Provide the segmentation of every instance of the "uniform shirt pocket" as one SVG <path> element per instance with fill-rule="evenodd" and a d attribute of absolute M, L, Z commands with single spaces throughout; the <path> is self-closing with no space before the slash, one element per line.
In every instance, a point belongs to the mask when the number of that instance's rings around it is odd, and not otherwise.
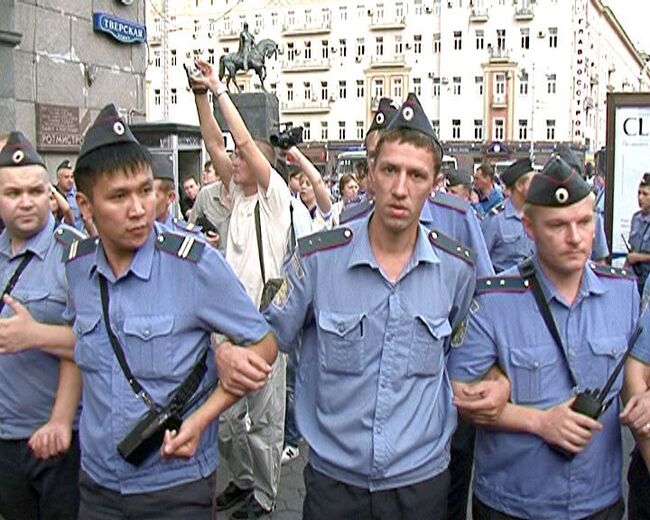
<path fill-rule="evenodd" d="M 26 289 L 22 289 L 14 292 L 11 296 L 27 308 L 30 314 L 36 321 L 43 322 L 47 322 L 48 306 L 48 299 L 50 295 L 49 290 L 33 288 Z M 13 315 L 13 311 L 10 311 L 8 315 Z"/>
<path fill-rule="evenodd" d="M 598 388 L 602 389 L 613 371 L 617 362 L 620 360 L 626 348 L 626 337 L 622 335 L 617 336 L 588 339 L 589 348 L 589 355 L 594 356 L 583 364 L 588 369 L 584 371 L 585 386 L 592 389 Z"/>
<path fill-rule="evenodd" d="M 544 390 L 546 385 L 551 386 L 553 382 L 554 365 L 558 362 L 557 348 L 554 344 L 546 347 L 542 346 L 520 349 L 511 347 L 510 354 L 510 362 L 512 369 L 511 383 L 516 403 L 534 403 L 542 400 Z"/>
<path fill-rule="evenodd" d="M 319 336 L 323 354 L 322 363 L 325 369 L 330 371 L 351 374 L 360 374 L 363 370 L 363 359 L 365 338 L 363 329 L 365 314 L 332 312 L 321 311 L 318 316 Z"/>
<path fill-rule="evenodd" d="M 77 314 L 73 325 L 73 329 L 77 337 L 74 354 L 76 364 L 85 371 L 97 371 L 103 368 L 109 367 L 107 357 L 107 353 L 103 351 L 102 345 L 107 344 L 105 330 L 99 326 L 101 315 L 97 314 Z M 111 350 L 109 355 L 113 355 Z"/>
<path fill-rule="evenodd" d="M 136 377 L 151 378 L 163 377 L 174 372 L 174 367 L 172 358 L 171 335 L 174 324 L 174 316 L 140 316 L 125 318 L 123 328 L 125 342 L 122 346 L 125 352 L 131 370 Z"/>
<path fill-rule="evenodd" d="M 408 376 L 419 375 L 434 375 L 439 372 L 441 368 L 443 355 L 445 338 L 451 334 L 452 329 L 447 317 L 437 318 L 433 318 L 422 315 L 416 315 L 414 323 L 413 339 L 409 351 L 409 357 L 407 373 Z"/>

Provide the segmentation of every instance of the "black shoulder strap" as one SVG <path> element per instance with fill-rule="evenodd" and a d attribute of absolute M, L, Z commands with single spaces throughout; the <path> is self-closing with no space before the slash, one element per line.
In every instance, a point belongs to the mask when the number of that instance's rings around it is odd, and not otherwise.
<path fill-rule="evenodd" d="M 254 213 L 257 243 L 258 247 L 258 254 L 262 277 L 263 284 L 266 284 L 265 269 L 263 255 L 263 249 L 261 233 L 261 221 L 260 216 L 259 201 L 255 203 Z"/>
<path fill-rule="evenodd" d="M 537 278 L 534 265 L 531 258 L 527 258 L 518 265 L 518 269 L 523 279 L 528 281 L 536 302 L 538 308 L 548 329 L 560 351 L 564 360 L 566 361 L 569 372 L 575 387 L 577 383 L 568 361 L 562 340 L 553 317 L 552 312 L 547 302 L 542 289 Z"/>
<path fill-rule="evenodd" d="M 32 251 L 26 251 L 20 263 L 10 278 L 7 284 L 2 293 L 0 300 L 0 312 L 2 312 L 4 305 L 4 295 L 10 294 L 13 289 L 18 281 L 22 273 L 30 262 L 34 255 Z"/>
<path fill-rule="evenodd" d="M 98 273 L 100 286 L 100 292 L 104 322 L 109 339 L 115 355 L 122 370 L 127 380 L 135 394 L 151 409 L 159 409 L 160 406 L 154 402 L 150 395 L 141 385 L 132 373 L 128 364 L 123 350 L 118 339 L 113 332 L 110 325 L 109 310 L 109 297 L 106 279 L 103 275 Z M 169 406 L 173 412 L 181 414 L 190 398 L 194 393 L 198 387 L 207 369 L 206 363 L 207 355 L 207 349 L 199 361 L 194 367 L 192 371 L 175 391 Z"/>

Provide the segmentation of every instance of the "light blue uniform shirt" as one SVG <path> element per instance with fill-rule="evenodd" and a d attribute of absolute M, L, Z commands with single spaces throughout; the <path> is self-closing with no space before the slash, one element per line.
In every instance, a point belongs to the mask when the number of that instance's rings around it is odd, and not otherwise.
<path fill-rule="evenodd" d="M 634 214 L 632 218 L 629 238 L 629 242 L 634 252 L 650 253 L 650 214 L 644 215 L 640 210 Z M 641 262 L 634 265 L 635 271 L 639 277 L 639 287 L 643 287 L 647 278 L 650 273 L 650 262 Z"/>
<path fill-rule="evenodd" d="M 70 206 L 74 219 L 74 227 L 79 230 L 83 231 L 85 229 L 83 219 L 76 200 L 76 189 L 73 187 L 72 189 L 64 193 L 66 200 Z"/>
<path fill-rule="evenodd" d="M 489 255 L 495 270 L 498 273 L 516 266 L 523 260 L 534 253 L 534 242 L 529 238 L 524 229 L 521 217 L 509 198 L 504 202 L 504 207 L 501 211 L 493 210 L 487 215 L 482 223 L 482 230 Z"/>
<path fill-rule="evenodd" d="M 594 260 L 602 260 L 607 258 L 610 253 L 604 228 L 604 223 L 602 214 L 595 209 L 594 213 L 595 233 L 591 258 Z"/>
<path fill-rule="evenodd" d="M 449 461 L 449 442 L 457 422 L 446 365 L 445 351 L 452 329 L 462 318 L 469 304 L 475 285 L 475 271 L 473 265 L 431 245 L 426 228 L 420 225 L 414 252 L 396 283 L 391 283 L 383 273 L 373 254 L 368 237 L 369 217 L 348 226 L 353 238 L 347 244 L 302 256 L 298 253 L 288 262 L 284 286 L 264 314 L 284 351 L 294 346 L 296 337 L 303 331 L 301 358 L 296 384 L 296 417 L 299 429 L 310 446 L 310 462 L 316 470 L 336 480 L 371 490 L 380 490 L 410 485 L 430 478 L 445 470 Z"/>
<path fill-rule="evenodd" d="M 53 325 L 66 324 L 62 315 L 66 305 L 66 287 L 65 272 L 62 255 L 66 245 L 56 239 L 56 232 L 73 229 L 61 224 L 55 233 L 55 219 L 49 214 L 44 228 L 28 239 L 23 249 L 16 254 L 12 253 L 11 240 L 7 229 L 0 236 L 0 291 L 2 291 L 22 260 L 27 250 L 35 254 L 20 277 L 11 294 L 14 299 L 22 303 L 36 321 Z M 59 376 L 59 358 L 38 349 L 31 349 L 16 354 L 0 356 L 0 439 L 25 439 L 30 437 L 34 431 L 49 420 L 56 393 Z M 5 304 L 0 318 L 8 318 L 14 314 L 9 306 Z"/>
<path fill-rule="evenodd" d="M 470 204 L 456 196 L 435 190 L 426 201 L 421 212 L 420 221 L 427 229 L 440 231 L 465 246 L 473 250 L 476 255 L 476 270 L 478 276 L 493 276 L 494 271 L 480 226 L 480 222 Z"/>
<path fill-rule="evenodd" d="M 638 313 L 639 300 L 634 278 L 604 276 L 595 272 L 591 263 L 586 266 L 577 298 L 572 306 L 567 306 L 559 292 L 544 275 L 535 259 L 537 272 L 564 346 L 568 351 L 565 358 L 554 341 L 536 305 L 532 291 L 523 287 L 515 291 L 492 290 L 478 293 L 470 308 L 468 328 L 463 342 L 452 350 L 449 367 L 452 379 L 470 382 L 480 378 L 497 362 L 511 382 L 513 404 L 544 409 L 563 403 L 576 394 L 567 364 L 567 359 L 578 386 L 577 391 L 602 387 L 625 351 L 628 338 L 633 331 Z M 621 497 L 621 433 L 618 398 L 600 419 L 605 429 L 595 433 L 586 449 L 570 461 L 550 448 L 541 437 L 523 433 L 511 433 L 477 428 L 475 451 L 475 493 L 481 501 L 495 509 L 520 518 L 553 519 L 582 519 L 616 502 Z M 621 389 L 621 375 L 607 397 L 615 397 Z M 520 278 L 515 267 L 501 276 Z"/>
<path fill-rule="evenodd" d="M 481 214 L 486 215 L 494 208 L 502 202 L 504 198 L 503 194 L 501 189 L 495 185 L 492 190 L 488 193 L 487 197 L 479 200 L 479 202 L 474 204 L 474 205 Z"/>
<path fill-rule="evenodd" d="M 135 396 L 122 371 L 109 342 L 102 313 L 98 273 L 106 276 L 110 301 L 110 318 L 112 329 L 119 340 L 133 374 L 158 404 L 167 404 L 171 393 L 179 386 L 209 346 L 209 334 L 214 331 L 221 332 L 238 344 L 257 342 L 269 332 L 268 326 L 221 254 L 208 245 L 204 247 L 198 261 L 180 258 L 155 246 L 156 234 L 166 230 L 157 222 L 147 241 L 136 252 L 128 271 L 116 280 L 100 245 L 66 263 L 66 270 L 70 285 L 66 317 L 73 321 L 77 339 L 75 359 L 82 372 L 84 409 L 80 420 L 81 467 L 101 486 L 126 494 L 151 492 L 204 478 L 214 472 L 217 464 L 217 420 L 203 432 L 197 453 L 189 460 L 172 459 L 164 462 L 157 452 L 139 466 L 133 466 L 121 458 L 116 447 L 147 411 L 146 405 Z M 210 353 L 207 358 L 208 370 L 199 389 L 206 388 L 217 380 L 213 357 Z"/>

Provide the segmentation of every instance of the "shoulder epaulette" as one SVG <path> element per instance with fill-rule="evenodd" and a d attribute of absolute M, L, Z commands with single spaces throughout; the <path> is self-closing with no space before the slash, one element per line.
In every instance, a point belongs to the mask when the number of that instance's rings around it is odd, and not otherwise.
<path fill-rule="evenodd" d="M 633 280 L 637 278 L 633 270 L 628 268 L 618 268 L 610 266 L 598 264 L 591 262 L 590 266 L 594 273 L 599 276 L 614 278 L 624 278 Z"/>
<path fill-rule="evenodd" d="M 429 201 L 437 205 L 446 207 L 464 214 L 471 208 L 471 205 L 466 201 L 456 196 L 440 191 L 434 191 L 429 196 Z"/>
<path fill-rule="evenodd" d="M 319 251 L 336 248 L 347 244 L 352 240 L 353 234 L 349 228 L 336 228 L 332 230 L 317 233 L 298 239 L 298 245 L 301 256 L 306 256 Z"/>
<path fill-rule="evenodd" d="M 473 265 L 476 263 L 477 256 L 473 250 L 468 248 L 446 235 L 436 230 L 431 230 L 429 233 L 430 242 L 435 246 Z"/>
<path fill-rule="evenodd" d="M 78 241 L 84 240 L 86 236 L 77 230 L 64 225 L 59 225 L 54 232 L 54 236 L 57 241 L 65 246 L 70 246 L 73 242 Z"/>
<path fill-rule="evenodd" d="M 363 217 L 369 213 L 374 206 L 374 200 L 365 199 L 358 204 L 354 204 L 345 208 L 341 213 L 339 217 L 339 224 L 341 225 Z"/>
<path fill-rule="evenodd" d="M 91 237 L 81 240 L 75 240 L 63 250 L 62 261 L 67 262 L 79 257 L 87 255 L 94 252 L 97 248 L 100 239 Z"/>
<path fill-rule="evenodd" d="M 503 201 L 490 210 L 489 214 L 496 215 L 500 213 L 505 209 L 506 205 L 505 206 L 505 201 Z"/>
<path fill-rule="evenodd" d="M 490 277 L 482 277 L 477 279 L 476 292 L 478 294 L 493 292 L 524 292 L 528 290 L 530 283 L 519 276 L 492 276 Z"/>
<path fill-rule="evenodd" d="M 157 236 L 156 243 L 156 247 L 163 251 L 174 255 L 182 259 L 186 259 L 194 261 L 198 261 L 206 244 L 192 235 L 180 235 L 168 232 L 163 232 Z"/>

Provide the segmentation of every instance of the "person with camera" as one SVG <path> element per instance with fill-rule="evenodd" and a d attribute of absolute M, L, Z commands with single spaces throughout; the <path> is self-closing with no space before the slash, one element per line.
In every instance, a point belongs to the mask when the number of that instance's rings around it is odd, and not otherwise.
<path fill-rule="evenodd" d="M 208 149 L 232 201 L 232 210 L 226 248 L 226 258 L 256 304 L 264 306 L 263 293 L 270 294 L 281 274 L 284 257 L 289 248 L 292 198 L 286 183 L 272 166 L 275 162 L 275 153 L 271 144 L 260 139 L 253 138 L 228 94 L 227 87 L 221 83 L 211 65 L 198 59 L 195 63 L 201 73 L 188 76 L 195 96 L 203 139 L 213 145 Z M 284 356 L 278 356 L 266 386 L 260 391 L 250 393 L 221 417 L 220 449 L 233 474 L 233 480 L 217 499 L 217 510 L 223 510 L 240 505 L 231 518 L 256 518 L 268 513 L 274 508 L 279 483 L 284 432 L 286 372 Z M 235 145 L 231 167 L 221 167 L 220 162 L 225 162 L 224 151 L 217 143 L 224 140 L 207 98 L 206 91 L 211 91 L 234 139 Z M 219 370 L 230 365 L 230 358 L 237 349 L 226 343 L 219 346 L 216 352 Z M 227 390 L 237 391 L 226 377 L 222 382 Z"/>
<path fill-rule="evenodd" d="M 258 310 L 221 254 L 192 235 L 172 233 L 155 221 L 155 197 L 150 153 L 137 141 L 113 104 L 103 108 L 85 136 L 74 173 L 80 210 L 95 220 L 99 238 L 73 243 L 66 252 L 66 274 L 69 281 L 68 300 L 64 318 L 72 322 L 77 336 L 75 359 L 83 375 L 83 408 L 80 424 L 81 460 L 79 517 L 86 520 L 114 518 L 170 519 L 214 517 L 215 473 L 218 460 L 216 417 L 239 398 L 216 383 L 215 363 L 210 346 L 210 333 L 217 332 L 244 346 L 232 353 L 233 364 L 254 364 L 261 375 L 251 384 L 256 390 L 264 384 L 277 352 L 276 344 Z"/>
<path fill-rule="evenodd" d="M 66 246 L 83 237 L 79 231 L 64 224 L 57 225 L 51 212 L 49 198 L 52 189 L 44 161 L 21 132 L 12 132 L 0 150 L 0 216 L 6 227 L 0 235 L 0 282 L 2 289 L 0 300 L 0 471 L 0 517 L 7 520 L 76 518 L 79 504 L 78 480 L 79 464 L 79 444 L 77 432 L 78 404 L 81 383 L 79 372 L 72 360 L 75 337 L 69 323 L 62 316 L 66 303 L 66 284 L 64 268 L 61 258 Z"/>
<path fill-rule="evenodd" d="M 535 244 L 534 256 L 496 277 L 480 278 L 464 331 L 450 357 L 450 371 L 458 410 L 476 423 L 473 516 L 478 520 L 534 518 L 620 520 L 624 509 L 621 493 L 621 464 L 622 450 L 618 395 L 622 385 L 620 376 L 598 401 L 605 408 L 592 413 L 583 403 L 596 401 L 594 389 L 603 389 L 626 351 L 626 344 L 635 330 L 639 305 L 635 278 L 629 270 L 600 266 L 589 260 L 594 236 L 593 195 L 587 183 L 560 157 L 553 157 L 531 181 L 523 211 L 523 226 Z M 496 362 L 512 384 L 511 402 L 494 418 L 471 412 L 471 401 L 464 397 Z"/>

